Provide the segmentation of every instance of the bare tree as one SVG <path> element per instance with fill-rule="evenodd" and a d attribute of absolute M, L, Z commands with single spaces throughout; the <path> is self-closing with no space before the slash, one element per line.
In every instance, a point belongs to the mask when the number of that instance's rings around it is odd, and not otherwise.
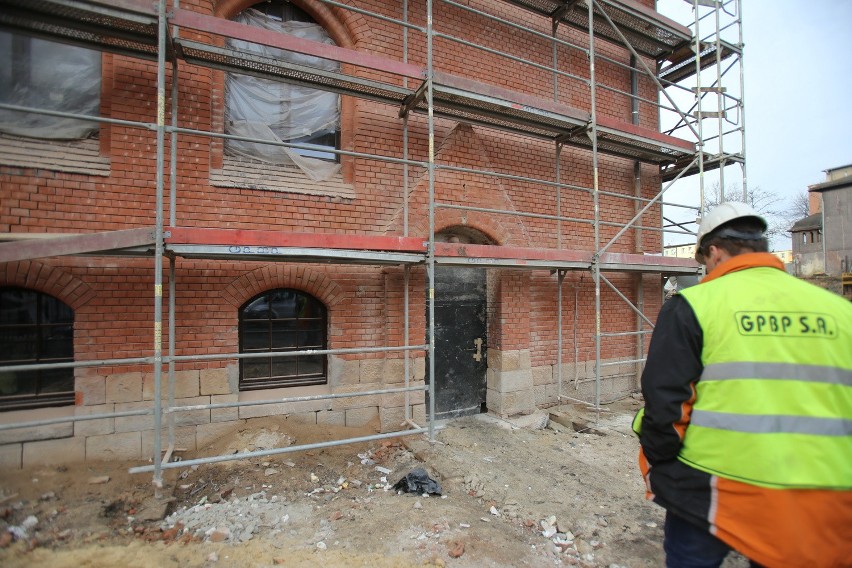
<path fill-rule="evenodd" d="M 728 202 L 732 201 L 745 202 L 757 211 L 767 220 L 768 226 L 766 234 L 770 241 L 788 235 L 791 224 L 789 212 L 790 208 L 785 202 L 783 198 L 776 193 L 765 191 L 759 187 L 749 188 L 744 199 L 742 191 L 737 185 L 726 187 L 725 191 L 724 200 Z M 721 192 L 718 180 L 705 193 L 705 212 L 710 211 L 721 202 Z"/>
<path fill-rule="evenodd" d="M 795 195 L 791 200 L 789 215 L 791 222 L 794 222 L 810 215 L 809 194 L 808 190 L 803 190 Z"/>

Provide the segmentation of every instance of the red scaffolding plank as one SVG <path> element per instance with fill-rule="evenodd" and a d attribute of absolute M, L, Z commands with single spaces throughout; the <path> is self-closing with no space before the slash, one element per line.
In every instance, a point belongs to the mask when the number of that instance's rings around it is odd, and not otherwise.
<path fill-rule="evenodd" d="M 426 71 L 421 67 L 350 49 L 296 37 L 256 27 L 250 26 L 222 18 L 202 14 L 184 9 L 175 9 L 169 19 L 169 24 L 227 37 L 277 48 L 376 70 L 420 80 L 424 79 Z"/>

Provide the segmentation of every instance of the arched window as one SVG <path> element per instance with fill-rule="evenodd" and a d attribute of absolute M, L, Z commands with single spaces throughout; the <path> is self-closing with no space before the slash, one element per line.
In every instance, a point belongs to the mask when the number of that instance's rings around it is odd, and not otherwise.
<path fill-rule="evenodd" d="M 98 115 L 100 108 L 101 78 L 101 54 L 97 51 L 0 30 L 0 99 L 3 103 L 77 114 Z M 86 138 L 98 133 L 98 122 L 0 109 L 0 132 L 32 138 L 70 140 Z"/>
<path fill-rule="evenodd" d="M 14 410 L 74 404 L 74 373 L 72 368 L 19 371 L 4 371 L 3 366 L 67 362 L 74 360 L 73 332 L 74 314 L 71 308 L 56 298 L 36 291 L 11 287 L 1 287 L 0 292 L 0 410 Z"/>
<path fill-rule="evenodd" d="M 326 349 L 327 312 L 325 306 L 314 297 L 294 289 L 277 289 L 260 294 L 241 307 L 239 314 L 239 333 L 240 353 L 260 353 Z M 327 383 L 327 358 L 323 355 L 295 355 L 280 357 L 247 358 L 240 360 L 240 390 L 248 390 L 323 384 Z"/>
<path fill-rule="evenodd" d="M 310 145 L 310 149 L 298 149 L 232 140 L 225 140 L 225 154 L 233 156 L 240 156 L 280 165 L 296 165 L 314 179 L 326 179 L 339 171 L 338 156 L 327 150 L 339 148 L 339 95 L 331 92 L 229 72 L 226 78 L 226 103 L 225 132 L 232 135 Z M 284 0 L 270 0 L 256 4 L 232 19 L 241 23 L 323 43 L 334 44 L 327 32 L 304 11 Z M 255 53 L 260 56 L 327 71 L 336 71 L 340 68 L 337 62 L 237 40 L 229 40 L 230 46 L 241 51 Z"/>

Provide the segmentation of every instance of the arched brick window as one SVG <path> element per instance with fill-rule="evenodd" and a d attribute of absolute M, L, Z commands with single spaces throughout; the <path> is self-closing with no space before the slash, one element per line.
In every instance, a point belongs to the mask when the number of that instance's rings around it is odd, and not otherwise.
<path fill-rule="evenodd" d="M 263 353 L 297 351 L 327 348 L 327 311 L 324 305 L 314 297 L 295 289 L 283 288 L 265 292 L 244 304 L 239 310 L 239 333 L 240 353 Z M 323 384 L 327 384 L 327 357 L 323 355 L 295 355 L 282 357 L 245 358 L 240 360 L 240 390 L 250 390 Z"/>
<path fill-rule="evenodd" d="M 27 289 L 14 287 L 0 287 L 0 410 L 15 410 L 74 404 L 74 373 L 72 368 L 31 370 L 27 371 L 4 371 L 3 366 L 68 362 L 74 360 L 73 330 L 74 312 L 68 305 L 49 295 Z"/>
<path fill-rule="evenodd" d="M 296 165 L 318 179 L 326 177 L 340 168 L 327 162 L 339 162 L 338 156 L 327 151 L 340 148 L 340 98 L 338 94 L 298 85 L 231 73 L 226 76 L 226 106 L 225 129 L 228 134 L 309 145 L 310 149 L 293 149 L 241 141 L 225 140 L 225 153 L 282 165 Z M 334 44 L 328 33 L 305 11 L 285 0 L 269 0 L 258 3 L 236 15 L 233 19 L 241 23 L 315 41 Z M 231 45 L 239 50 L 255 52 L 260 56 L 275 58 L 292 64 L 332 71 L 339 70 L 336 62 L 299 54 L 238 40 L 230 40 Z"/>

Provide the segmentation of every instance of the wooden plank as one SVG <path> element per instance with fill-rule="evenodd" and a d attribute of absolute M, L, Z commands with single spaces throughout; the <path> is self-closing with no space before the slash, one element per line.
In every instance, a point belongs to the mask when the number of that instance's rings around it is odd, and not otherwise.
<path fill-rule="evenodd" d="M 593 253 L 586 251 L 577 251 L 561 249 L 547 249 L 454 243 L 435 243 L 435 256 L 452 257 L 484 258 L 545 261 L 591 263 Z"/>
<path fill-rule="evenodd" d="M 426 249 L 424 238 L 408 237 L 398 237 L 378 235 L 357 235 L 318 233 L 304 233 L 258 230 L 190 228 L 182 227 L 166 227 L 169 236 L 164 241 L 168 244 L 183 245 L 187 244 L 249 246 L 308 248 L 323 249 L 321 248 L 356 250 L 407 252 L 423 253 Z"/>
<path fill-rule="evenodd" d="M 56 256 L 105 252 L 150 245 L 154 245 L 154 229 L 146 228 L 131 229 L 71 236 L 65 236 L 59 235 L 55 238 L 49 239 L 41 238 L 29 240 L 0 243 L 0 263 Z"/>

